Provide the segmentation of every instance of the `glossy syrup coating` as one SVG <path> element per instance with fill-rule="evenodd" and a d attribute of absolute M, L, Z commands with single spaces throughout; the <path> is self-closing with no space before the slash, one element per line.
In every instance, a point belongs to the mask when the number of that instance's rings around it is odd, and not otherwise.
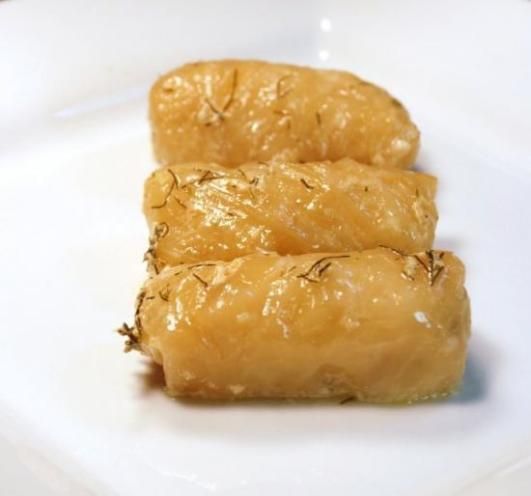
<path fill-rule="evenodd" d="M 406 257 L 390 249 L 380 248 L 361 252 L 288 256 L 254 254 L 228 262 L 209 262 L 168 268 L 146 282 L 137 300 L 136 327 L 128 331 L 129 345 L 142 350 L 163 367 L 169 395 L 219 399 L 248 398 L 300 398 L 353 397 L 362 401 L 381 402 L 408 402 L 447 395 L 457 388 L 462 377 L 470 328 L 470 307 L 464 284 L 464 266 L 452 253 L 431 251 Z"/>
<path fill-rule="evenodd" d="M 270 251 L 282 254 L 301 254 L 315 252 L 351 251 L 386 246 L 408 253 L 431 249 L 437 220 L 435 203 L 436 179 L 427 175 L 408 171 L 376 168 L 345 159 L 335 163 L 325 162 L 300 164 L 292 163 L 250 163 L 231 170 L 214 164 L 193 163 L 157 169 L 145 183 L 144 209 L 151 231 L 151 246 L 147 255 L 151 268 L 157 272 L 166 265 L 197 262 L 208 259 L 229 261 L 237 257 L 260 251 Z"/>
<path fill-rule="evenodd" d="M 372 165 L 391 168 L 409 168 L 416 156 L 419 145 L 419 133 L 402 104 L 384 90 L 347 72 L 315 69 L 283 64 L 275 64 L 258 61 L 223 60 L 188 64 L 178 68 L 161 77 L 150 90 L 150 113 L 154 151 L 157 161 L 162 165 L 194 161 L 213 162 L 230 167 L 252 161 L 265 161 L 273 159 L 296 162 L 335 160 L 347 157 Z"/>

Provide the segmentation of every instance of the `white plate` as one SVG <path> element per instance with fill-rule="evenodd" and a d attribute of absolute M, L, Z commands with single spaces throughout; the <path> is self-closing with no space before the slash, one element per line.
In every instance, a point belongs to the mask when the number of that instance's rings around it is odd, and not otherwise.
<path fill-rule="evenodd" d="M 192 495 L 207 494 L 372 495 L 531 494 L 531 338 L 530 332 L 531 216 L 531 3 L 524 0 L 497 1 L 399 2 L 237 2 L 25 1 L 0 1 L 0 235 L 2 243 L 0 269 L 0 493 L 8 495 Z M 143 179 L 153 167 L 146 116 L 146 90 L 158 73 L 191 58 L 223 56 L 255 57 L 348 68 L 387 87 L 407 104 L 424 135 L 419 167 L 440 176 L 438 247 L 455 249 L 468 265 L 468 286 L 473 304 L 473 336 L 463 393 L 446 402 L 398 408 L 351 405 L 250 403 L 212 406 L 172 401 L 150 384 L 142 357 L 121 354 L 122 341 L 110 331 L 131 318 L 133 298 L 144 273 L 141 261 L 147 235 L 140 209 Z"/>

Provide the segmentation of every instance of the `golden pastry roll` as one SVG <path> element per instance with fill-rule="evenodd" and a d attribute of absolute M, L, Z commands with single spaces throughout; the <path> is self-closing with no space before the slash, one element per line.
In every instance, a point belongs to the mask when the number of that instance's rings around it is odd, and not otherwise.
<path fill-rule="evenodd" d="M 431 249 L 437 220 L 435 203 L 436 181 L 434 177 L 409 171 L 382 169 L 360 164 L 347 158 L 334 163 L 326 162 L 301 164 L 291 163 L 251 163 L 230 170 L 214 164 L 189 164 L 157 169 L 145 183 L 144 211 L 151 229 L 151 245 L 146 257 L 155 273 L 165 266 L 211 259 L 228 261 L 257 251 L 272 251 L 281 254 L 300 254 L 314 252 L 355 251 L 384 245 L 409 253 Z"/>
<path fill-rule="evenodd" d="M 409 168 L 415 159 L 419 145 L 419 132 L 403 105 L 386 91 L 347 72 L 317 69 L 258 61 L 223 60 L 186 64 L 164 75 L 153 86 L 150 93 L 150 116 L 155 157 L 163 165 L 193 161 L 214 162 L 226 166 L 233 166 L 252 161 L 265 161 L 276 158 L 298 162 L 333 160 L 348 157 L 368 164 L 393 168 Z"/>
<path fill-rule="evenodd" d="M 123 327 L 121 333 L 127 335 L 127 348 L 139 348 L 163 368 L 168 393 L 173 396 L 219 399 L 250 398 L 307 398 L 350 397 L 369 402 L 408 402 L 445 396 L 456 390 L 462 378 L 470 329 L 469 301 L 464 286 L 464 268 L 459 259 L 449 252 L 430 251 L 408 256 L 389 249 L 378 248 L 361 252 L 288 256 L 254 254 L 228 262 L 208 262 L 167 268 L 146 282 L 137 300 L 135 327 Z"/>

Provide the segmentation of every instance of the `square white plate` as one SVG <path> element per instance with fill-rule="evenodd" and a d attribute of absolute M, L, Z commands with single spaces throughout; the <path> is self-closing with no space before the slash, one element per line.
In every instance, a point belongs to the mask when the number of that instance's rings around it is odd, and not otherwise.
<path fill-rule="evenodd" d="M 0 1 L 0 402 L 0 495 L 158 495 L 247 494 L 420 496 L 462 494 L 531 494 L 531 291 L 531 2 L 524 0 L 326 2 L 322 1 L 291 2 L 51 1 Z M 148 234 L 140 210 L 143 180 L 153 167 L 146 114 L 146 90 L 158 74 L 191 58 L 252 57 L 345 68 L 383 85 L 406 103 L 423 134 L 419 168 L 440 176 L 438 247 L 453 249 L 466 261 L 473 309 L 473 336 L 463 391 L 450 401 L 397 408 L 360 405 L 267 403 L 206 405 L 173 401 L 162 395 L 141 356 L 121 353 L 122 341 L 110 331 L 131 318 L 133 299 L 145 272 L 141 261 Z"/>

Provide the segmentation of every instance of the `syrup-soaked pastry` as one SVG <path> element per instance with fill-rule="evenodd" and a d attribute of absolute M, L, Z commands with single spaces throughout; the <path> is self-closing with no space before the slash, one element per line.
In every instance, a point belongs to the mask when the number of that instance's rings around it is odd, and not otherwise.
<path fill-rule="evenodd" d="M 144 209 L 151 231 L 151 244 L 146 256 L 155 273 L 167 265 L 197 262 L 209 259 L 226 261 L 259 251 L 272 251 L 283 255 L 322 252 L 357 251 L 383 245 L 408 253 L 431 249 L 437 220 L 435 203 L 436 179 L 428 175 L 407 171 L 376 168 L 344 159 L 335 163 L 323 162 L 301 164 L 289 163 L 251 163 L 230 170 L 214 164 L 186 164 L 157 169 L 145 183 Z"/>
<path fill-rule="evenodd" d="M 347 157 L 372 165 L 391 168 L 409 168 L 414 161 L 419 147 L 419 132 L 403 105 L 386 91 L 348 72 L 318 69 L 257 61 L 223 60 L 186 64 L 161 77 L 152 87 L 150 95 L 150 115 L 155 156 L 161 165 L 194 161 L 212 162 L 231 167 L 247 162 L 279 159 L 284 161 L 303 162 L 329 160 L 334 161 Z"/>
<path fill-rule="evenodd" d="M 123 326 L 121 333 L 127 335 L 127 347 L 141 350 L 162 366 L 169 395 L 210 399 L 263 398 L 308 398 L 347 397 L 370 402 L 409 402 L 445 396 L 456 390 L 462 378 L 470 329 L 470 307 L 464 284 L 464 266 L 451 252 L 430 251 L 412 255 L 404 255 L 392 249 L 379 248 L 360 252 L 287 256 L 254 254 L 227 262 L 207 262 L 169 267 L 147 281 L 139 294 L 134 327 Z"/>

